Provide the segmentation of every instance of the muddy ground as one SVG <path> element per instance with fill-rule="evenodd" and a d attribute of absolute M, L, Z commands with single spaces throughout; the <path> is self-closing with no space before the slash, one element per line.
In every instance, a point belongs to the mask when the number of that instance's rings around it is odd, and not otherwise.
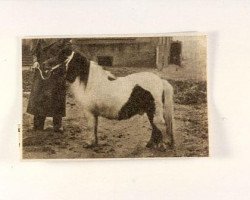
<path fill-rule="evenodd" d="M 52 126 L 52 118 L 47 118 L 45 126 L 45 130 L 35 132 L 32 130 L 33 116 L 25 113 L 28 100 L 31 82 L 31 73 L 24 69 L 23 74 L 23 134 L 22 138 L 23 154 L 23 158 L 35 159 L 48 158 L 46 159 L 61 158 L 102 158 L 106 157 L 110 158 L 143 157 L 159 157 L 208 156 L 208 132 L 206 94 L 206 82 L 202 80 L 179 77 L 175 74 L 174 79 L 167 77 L 165 72 L 159 72 L 152 70 L 163 78 L 167 78 L 173 86 L 175 90 L 175 95 L 174 99 L 175 103 L 175 128 L 174 132 L 175 144 L 175 148 L 164 152 L 146 148 L 145 146 L 151 135 L 151 129 L 146 115 L 140 116 L 136 116 L 128 120 L 119 121 L 106 119 L 100 117 L 99 121 L 98 134 L 100 145 L 94 148 L 84 148 L 83 143 L 85 139 L 84 131 L 86 122 L 79 106 L 69 92 L 67 96 L 67 117 L 64 118 L 63 125 L 65 130 L 64 133 L 54 133 Z M 131 73 L 139 71 L 150 71 L 150 69 L 135 68 L 127 69 L 114 68 L 110 70 L 118 76 L 124 76 Z M 177 74 L 175 67 L 172 72 Z M 167 76 L 171 76 L 170 72 Z"/>

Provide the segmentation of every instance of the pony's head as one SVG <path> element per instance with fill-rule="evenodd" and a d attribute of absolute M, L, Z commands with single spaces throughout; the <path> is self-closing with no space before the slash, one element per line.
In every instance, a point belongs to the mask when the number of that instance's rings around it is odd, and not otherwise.
<path fill-rule="evenodd" d="M 65 63 L 66 65 L 66 80 L 72 83 L 75 81 L 76 77 L 79 77 L 81 81 L 85 83 L 86 86 L 88 78 L 89 73 L 89 69 L 90 63 L 85 57 L 78 52 L 74 52 L 71 47 L 68 47 L 63 49 L 59 52 L 58 58 L 58 62 L 61 63 Z"/>

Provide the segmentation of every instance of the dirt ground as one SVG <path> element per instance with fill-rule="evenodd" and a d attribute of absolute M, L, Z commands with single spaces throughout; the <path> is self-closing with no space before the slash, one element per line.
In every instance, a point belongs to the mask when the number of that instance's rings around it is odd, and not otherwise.
<path fill-rule="evenodd" d="M 99 118 L 98 136 L 100 143 L 99 147 L 91 148 L 84 148 L 83 145 L 85 138 L 84 132 L 86 121 L 81 111 L 81 108 L 69 93 L 67 96 L 67 117 L 64 118 L 63 125 L 65 130 L 64 133 L 54 133 L 52 126 L 52 118 L 47 118 L 45 126 L 45 130 L 35 132 L 32 130 L 33 116 L 25 113 L 29 96 L 30 84 L 30 75 L 28 71 L 23 71 L 23 133 L 22 137 L 23 158 L 29 159 L 80 158 L 117 158 L 150 157 L 175 157 L 208 156 L 208 132 L 207 115 L 206 92 L 206 83 L 202 80 L 192 80 L 179 77 L 169 81 L 174 86 L 175 92 L 175 126 L 174 131 L 175 145 L 174 149 L 163 152 L 156 150 L 146 148 L 145 146 L 151 135 L 151 128 L 146 115 L 140 116 L 136 116 L 128 120 L 118 121 Z M 138 71 L 143 71 L 143 69 L 130 69 L 125 68 L 121 69 L 110 69 L 116 76 L 123 76 Z M 162 71 L 157 73 L 164 79 L 166 73 Z M 173 73 L 177 73 L 175 69 L 173 66 Z"/>

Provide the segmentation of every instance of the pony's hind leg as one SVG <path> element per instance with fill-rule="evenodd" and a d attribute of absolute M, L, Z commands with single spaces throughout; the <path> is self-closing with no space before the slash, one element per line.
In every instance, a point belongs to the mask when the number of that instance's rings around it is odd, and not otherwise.
<path fill-rule="evenodd" d="M 164 90 L 162 98 L 163 102 L 163 115 L 165 122 L 166 126 L 165 137 L 168 143 L 171 148 L 174 148 L 174 132 L 173 128 L 174 120 L 174 104 L 173 97 L 174 93 L 173 88 L 167 81 L 163 80 Z"/>
<path fill-rule="evenodd" d="M 165 121 L 162 115 L 158 116 L 156 115 L 154 118 L 153 122 L 155 127 L 154 138 L 156 138 L 155 141 L 156 145 L 159 150 L 165 151 L 170 145 L 169 146 L 169 141 L 166 134 L 166 128 Z"/>
<path fill-rule="evenodd" d="M 151 148 L 156 148 L 160 150 L 164 151 L 168 148 L 171 147 L 172 139 L 172 138 L 167 137 L 169 136 L 166 132 L 166 126 L 165 119 L 163 116 L 163 111 L 160 106 L 156 108 L 156 112 L 153 115 L 149 113 L 147 114 L 151 125 L 152 127 L 152 132 L 151 137 L 149 141 L 146 146 L 146 147 Z"/>
<path fill-rule="evenodd" d="M 148 118 L 152 127 L 152 131 L 150 139 L 147 144 L 146 147 L 151 148 L 158 148 L 159 146 L 163 140 L 163 135 L 162 133 L 163 129 L 162 124 L 164 127 L 164 123 L 163 122 L 161 123 L 158 121 L 154 119 L 154 116 L 148 113 L 147 114 Z"/>
<path fill-rule="evenodd" d="M 146 147 L 151 148 L 157 148 L 158 146 L 158 145 L 162 139 L 162 135 L 158 128 L 153 124 L 151 124 L 152 128 L 152 131 L 150 139 L 147 144 Z"/>
<path fill-rule="evenodd" d="M 98 117 L 89 112 L 86 112 L 85 110 L 85 116 L 87 120 L 87 125 L 86 132 L 83 134 L 86 135 L 86 139 L 85 142 L 84 147 L 92 147 L 98 145 L 97 129 L 98 125 Z"/>
<path fill-rule="evenodd" d="M 162 149 L 164 150 L 173 148 L 174 141 L 172 131 L 172 121 L 161 112 L 159 113 L 154 118 L 154 122 L 153 122 L 157 128 L 160 132 L 162 136 L 162 137 L 158 144 L 158 148 Z"/>

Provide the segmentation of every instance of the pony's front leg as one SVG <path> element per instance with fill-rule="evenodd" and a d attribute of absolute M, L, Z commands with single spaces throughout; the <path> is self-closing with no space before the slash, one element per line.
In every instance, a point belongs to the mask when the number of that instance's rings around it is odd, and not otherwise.
<path fill-rule="evenodd" d="M 97 129 L 98 125 L 98 117 L 95 115 L 89 112 L 85 112 L 85 116 L 87 120 L 87 127 L 85 135 L 86 135 L 86 140 L 84 146 L 85 147 L 92 147 L 98 145 Z"/>

